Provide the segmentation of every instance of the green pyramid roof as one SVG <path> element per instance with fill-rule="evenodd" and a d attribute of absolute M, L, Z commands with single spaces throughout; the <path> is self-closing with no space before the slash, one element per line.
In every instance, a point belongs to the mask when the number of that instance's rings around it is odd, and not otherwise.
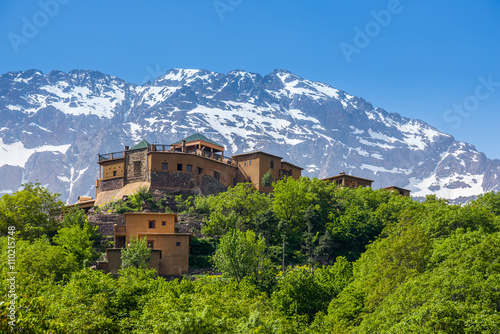
<path fill-rule="evenodd" d="M 189 136 L 172 144 L 172 145 L 176 144 L 180 144 L 184 140 L 187 142 L 197 141 L 200 140 L 208 142 L 215 145 L 223 147 L 223 145 L 221 145 L 209 139 L 205 136 L 199 133 L 195 133 L 195 134 Z"/>
<path fill-rule="evenodd" d="M 133 150 L 140 149 L 148 148 L 150 145 L 147 141 L 143 139 L 143 140 L 134 146 L 130 148 L 129 149 L 129 150 Z"/>

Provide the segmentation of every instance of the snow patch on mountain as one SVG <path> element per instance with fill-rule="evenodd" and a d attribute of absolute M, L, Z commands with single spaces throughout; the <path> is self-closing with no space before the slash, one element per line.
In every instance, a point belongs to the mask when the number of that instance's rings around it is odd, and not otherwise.
<path fill-rule="evenodd" d="M 393 185 L 411 189 L 416 197 L 432 193 L 452 199 L 474 196 L 489 190 L 500 189 L 500 161 L 488 159 L 471 145 L 454 141 L 452 136 L 442 133 L 426 123 L 373 107 L 370 103 L 324 83 L 311 81 L 284 70 L 276 70 L 264 76 L 237 69 L 226 74 L 194 69 L 172 69 L 150 82 L 138 86 L 95 71 L 52 72 L 46 75 L 39 71 L 11 72 L 0 76 L 0 176 L 10 173 L 17 173 L 6 191 L 16 190 L 22 182 L 46 179 L 53 190 L 74 201 L 78 195 L 93 193 L 93 184 L 99 173 L 95 161 L 97 154 L 121 150 L 124 144 L 132 145 L 143 139 L 167 144 L 199 131 L 227 147 L 227 155 L 261 150 L 278 155 L 299 166 L 305 166 L 303 175 L 329 177 L 342 171 L 375 180 L 374 189 Z"/>
<path fill-rule="evenodd" d="M 26 148 L 24 144 L 20 141 L 16 141 L 10 144 L 5 144 L 3 140 L 4 139 L 0 138 L 0 159 L 1 165 L 5 165 L 22 167 L 24 168 L 26 163 L 31 156 L 35 153 L 40 152 L 53 152 L 62 154 L 66 154 L 67 151 L 72 144 L 58 145 L 44 145 L 33 148 Z"/>

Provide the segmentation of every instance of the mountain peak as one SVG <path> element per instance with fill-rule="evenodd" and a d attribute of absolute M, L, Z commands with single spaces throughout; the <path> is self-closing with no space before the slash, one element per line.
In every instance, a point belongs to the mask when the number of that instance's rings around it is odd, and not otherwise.
<path fill-rule="evenodd" d="M 305 79 L 283 69 L 277 69 L 263 77 L 259 74 L 237 69 L 224 74 L 205 70 L 174 68 L 157 78 L 152 84 L 137 86 L 97 71 L 73 70 L 68 73 L 53 71 L 46 76 L 40 71 L 10 72 L 0 77 L 0 177 L 7 182 L 2 190 L 15 191 L 24 182 L 42 180 L 53 190 L 74 201 L 78 195 L 90 195 L 98 173 L 94 159 L 99 152 L 115 152 L 123 150 L 123 144 L 139 141 L 144 138 L 149 142 L 170 143 L 195 132 L 207 135 L 226 147 L 227 155 L 260 150 L 284 157 L 302 167 L 306 176 L 328 177 L 342 170 L 358 176 L 375 180 L 375 187 L 394 185 L 412 190 L 415 197 L 433 193 L 452 200 L 463 200 L 487 191 L 500 190 L 500 161 L 488 159 L 471 145 L 461 143 L 425 123 L 375 108 L 368 102 L 326 84 Z"/>

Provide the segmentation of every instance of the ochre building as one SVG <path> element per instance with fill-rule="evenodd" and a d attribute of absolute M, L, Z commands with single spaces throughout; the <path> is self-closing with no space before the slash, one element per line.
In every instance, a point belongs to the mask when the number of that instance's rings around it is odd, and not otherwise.
<path fill-rule="evenodd" d="M 175 226 L 177 219 L 177 214 L 155 213 L 124 213 L 125 225 L 114 225 L 114 248 L 108 249 L 107 254 L 108 261 L 105 266 L 101 264 L 102 269 L 116 275 L 121 267 L 121 252 L 130 242 L 132 238 L 145 238 L 147 242 L 148 246 L 152 250 L 150 258 L 149 266 L 156 269 L 159 275 L 180 275 L 188 272 L 189 252 L 189 246 L 192 234 L 186 233 L 175 233 Z"/>
<path fill-rule="evenodd" d="M 262 178 L 266 173 L 270 172 L 274 181 L 289 175 L 296 179 L 300 178 L 302 168 L 287 162 L 283 161 L 281 157 L 260 151 L 236 155 L 231 158 L 224 156 L 224 147 L 198 133 L 170 145 L 158 144 L 151 144 L 144 140 L 130 148 L 126 146 L 124 151 L 98 155 L 99 171 L 99 178 L 96 183 L 96 197 L 95 206 L 132 194 L 141 187 L 146 186 L 161 193 L 174 195 L 181 194 L 215 194 L 226 191 L 228 187 L 234 186 L 239 183 L 250 182 L 258 190 L 264 192 L 271 192 L 273 187 L 262 185 Z"/>

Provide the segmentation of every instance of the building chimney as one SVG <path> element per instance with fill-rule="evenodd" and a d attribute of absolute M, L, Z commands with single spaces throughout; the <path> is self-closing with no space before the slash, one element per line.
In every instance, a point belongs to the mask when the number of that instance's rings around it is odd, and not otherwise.
<path fill-rule="evenodd" d="M 341 171 L 339 175 L 345 175 L 346 173 L 342 171 L 342 173 Z"/>
<path fill-rule="evenodd" d="M 129 149 L 129 146 L 125 146 L 125 151 Z"/>
<path fill-rule="evenodd" d="M 186 141 L 184 140 L 182 140 L 182 152 L 185 153 L 186 153 Z"/>

